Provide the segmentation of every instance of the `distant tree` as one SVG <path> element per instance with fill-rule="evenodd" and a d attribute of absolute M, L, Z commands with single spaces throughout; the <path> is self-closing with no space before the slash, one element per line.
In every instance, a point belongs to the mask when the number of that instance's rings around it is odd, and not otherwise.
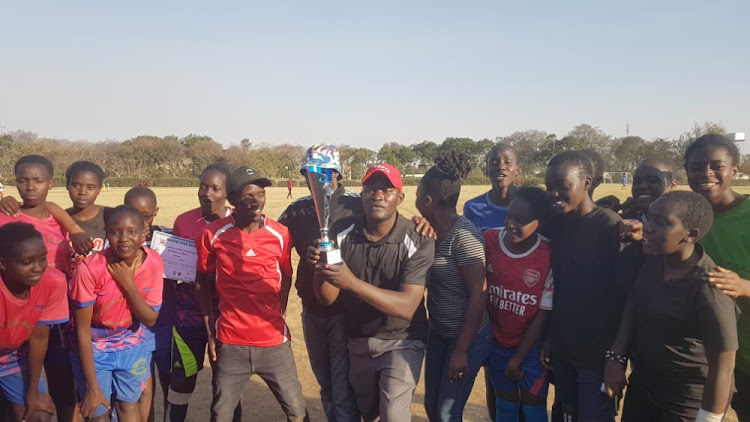
<path fill-rule="evenodd" d="M 6 133 L 11 136 L 14 141 L 19 144 L 31 142 L 38 140 L 38 134 L 34 132 L 25 130 L 16 130 Z"/>
<path fill-rule="evenodd" d="M 448 137 L 438 146 L 438 151 L 448 151 L 453 150 L 464 154 L 471 158 L 472 168 L 484 168 L 485 164 L 484 162 L 487 154 L 494 144 L 493 140 L 485 139 L 476 142 L 470 138 L 458 138 Z"/>
<path fill-rule="evenodd" d="M 175 136 L 160 137 L 144 135 L 123 142 L 118 154 L 123 160 L 129 177 L 138 177 L 142 176 L 153 177 L 176 176 L 181 175 L 186 156 L 184 147 Z"/>
<path fill-rule="evenodd" d="M 638 136 L 629 136 L 613 141 L 614 163 L 608 171 L 626 171 L 633 172 L 640 162 L 647 158 L 655 157 L 653 145 L 642 138 Z"/>
<path fill-rule="evenodd" d="M 409 147 L 394 142 L 390 142 L 383 145 L 377 153 L 377 161 L 390 164 L 399 169 L 404 173 L 408 173 L 413 169 L 416 156 L 413 150 Z"/>
<path fill-rule="evenodd" d="M 184 138 L 179 142 L 187 147 L 185 152 L 186 158 L 190 160 L 191 176 L 198 177 L 206 166 L 210 164 L 215 163 L 223 159 L 223 146 L 209 137 L 192 138 L 188 143 L 183 142 Z"/>
<path fill-rule="evenodd" d="M 511 145 L 516 151 L 519 163 L 524 174 L 533 174 L 537 171 L 543 169 L 546 164 L 545 158 L 540 157 L 540 153 L 545 150 L 545 144 L 548 140 L 549 134 L 543 131 L 531 129 L 524 131 L 517 131 L 506 137 L 497 138 L 497 141 Z"/>
<path fill-rule="evenodd" d="M 432 166 L 438 150 L 438 145 L 434 142 L 425 140 L 419 143 L 411 145 L 411 147 L 415 155 L 418 162 L 418 167 L 421 172 L 425 171 Z"/>
<path fill-rule="evenodd" d="M 583 123 L 573 128 L 561 141 L 561 150 L 580 149 L 592 149 L 601 155 L 605 164 L 605 169 L 610 168 L 613 164 L 613 158 L 611 149 L 612 137 L 596 127 Z"/>
<path fill-rule="evenodd" d="M 366 171 L 377 159 L 377 153 L 367 148 L 356 148 L 345 145 L 340 145 L 340 160 L 343 172 L 342 176 L 347 179 L 360 180 L 363 178 Z"/>
<path fill-rule="evenodd" d="M 13 176 L 13 165 L 18 158 L 16 150 L 16 146 L 13 138 L 10 134 L 0 135 L 0 160 L 0 180 L 10 180 Z"/>
<path fill-rule="evenodd" d="M 212 142 L 214 141 L 211 137 L 202 135 L 191 134 L 179 139 L 180 143 L 187 148 L 198 143 L 208 141 Z"/>

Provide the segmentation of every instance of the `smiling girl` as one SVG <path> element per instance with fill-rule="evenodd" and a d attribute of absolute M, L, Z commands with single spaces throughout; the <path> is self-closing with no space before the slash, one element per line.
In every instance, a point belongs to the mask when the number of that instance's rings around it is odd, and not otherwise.
<path fill-rule="evenodd" d="M 41 234 L 30 224 L 17 222 L 0 227 L 0 320 L 0 394 L 11 404 L 16 421 L 49 421 L 55 409 L 41 376 L 43 362 L 47 350 L 51 325 L 68 321 L 69 315 L 64 273 L 48 266 L 46 247 Z"/>
<path fill-rule="evenodd" d="M 70 298 L 73 303 L 78 346 L 72 357 L 75 375 L 83 417 L 99 421 L 108 421 L 109 399 L 114 394 L 119 421 L 139 421 L 140 417 L 137 403 L 147 378 L 151 355 L 144 348 L 144 329 L 142 325 L 152 326 L 156 323 L 162 298 L 162 286 L 163 263 L 158 253 L 141 246 L 145 240 L 144 219 L 141 213 L 133 207 L 122 205 L 113 210 L 106 223 L 108 248 L 87 258 L 79 264 L 76 274 L 70 282 Z"/>
<path fill-rule="evenodd" d="M 554 307 L 552 311 L 550 332 L 552 361 L 556 391 L 563 404 L 563 413 L 572 420 L 601 421 L 614 421 L 615 402 L 601 392 L 604 353 L 612 342 L 625 301 L 625 290 L 616 283 L 615 264 L 620 248 L 620 217 L 612 211 L 595 205 L 588 193 L 592 183 L 593 175 L 591 160 L 580 151 L 567 151 L 554 156 L 546 168 L 545 183 L 555 216 L 545 230 L 551 241 L 551 259 L 555 280 Z"/>
<path fill-rule="evenodd" d="M 687 148 L 685 155 L 685 167 L 690 187 L 693 191 L 708 199 L 714 212 L 714 223 L 711 229 L 700 242 L 718 266 L 709 273 L 710 281 L 731 297 L 735 297 L 744 314 L 738 324 L 739 348 L 736 364 L 735 377 L 737 392 L 734 396 L 732 404 L 741 422 L 750 421 L 750 315 L 750 301 L 750 260 L 750 202 L 747 197 L 732 190 L 732 180 L 739 172 L 740 155 L 736 145 L 729 139 L 721 135 L 706 135 L 699 138 Z"/>
<path fill-rule="evenodd" d="M 545 192 L 538 188 L 520 188 L 509 207 L 505 227 L 484 231 L 488 266 L 486 276 L 489 289 L 489 302 L 487 306 L 494 335 L 494 340 L 488 362 L 496 396 L 497 421 L 517 421 L 520 407 L 527 422 L 547 422 L 546 404 L 549 378 L 549 374 L 540 361 L 539 351 L 541 339 L 551 310 L 554 290 L 550 259 L 550 241 L 538 232 L 540 225 L 549 214 L 549 202 Z"/>

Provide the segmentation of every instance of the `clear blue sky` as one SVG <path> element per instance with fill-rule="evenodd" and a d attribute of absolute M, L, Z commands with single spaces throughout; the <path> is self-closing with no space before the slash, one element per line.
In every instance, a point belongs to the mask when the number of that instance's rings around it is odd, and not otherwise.
<path fill-rule="evenodd" d="M 612 1 L 270 1 L 258 2 L 123 1 L 119 2 L 39 1 L 11 1 L 0 3 L 0 127 L 36 131 L 40 136 L 90 140 L 125 139 L 141 134 L 167 135 L 206 134 L 227 145 L 248 136 L 254 142 L 307 144 L 322 140 L 376 148 L 388 140 L 406 144 L 428 140 L 439 142 L 447 136 L 494 137 L 532 128 L 563 135 L 578 123 L 587 122 L 615 136 L 623 136 L 628 122 L 632 133 L 648 138 L 677 136 L 695 122 L 720 121 L 731 131 L 750 131 L 750 2 L 743 0 L 710 2 L 701 0 Z"/>

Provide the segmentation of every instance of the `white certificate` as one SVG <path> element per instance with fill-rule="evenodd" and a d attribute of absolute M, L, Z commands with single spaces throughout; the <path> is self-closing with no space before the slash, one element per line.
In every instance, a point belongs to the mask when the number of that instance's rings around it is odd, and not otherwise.
<path fill-rule="evenodd" d="M 151 249 L 160 254 L 164 263 L 164 278 L 185 282 L 195 282 L 197 255 L 195 241 L 158 231 L 154 231 L 152 236 L 151 245 Z"/>

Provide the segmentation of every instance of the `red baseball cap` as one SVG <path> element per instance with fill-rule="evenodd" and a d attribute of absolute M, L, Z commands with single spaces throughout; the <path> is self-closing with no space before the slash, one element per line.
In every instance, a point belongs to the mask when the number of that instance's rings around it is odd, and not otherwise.
<path fill-rule="evenodd" d="M 381 174 L 385 175 L 392 185 L 396 188 L 401 192 L 403 189 L 403 185 L 402 178 L 400 172 L 396 168 L 389 164 L 381 163 L 373 166 L 368 169 L 362 181 L 363 186 L 369 178 L 376 174 Z"/>

